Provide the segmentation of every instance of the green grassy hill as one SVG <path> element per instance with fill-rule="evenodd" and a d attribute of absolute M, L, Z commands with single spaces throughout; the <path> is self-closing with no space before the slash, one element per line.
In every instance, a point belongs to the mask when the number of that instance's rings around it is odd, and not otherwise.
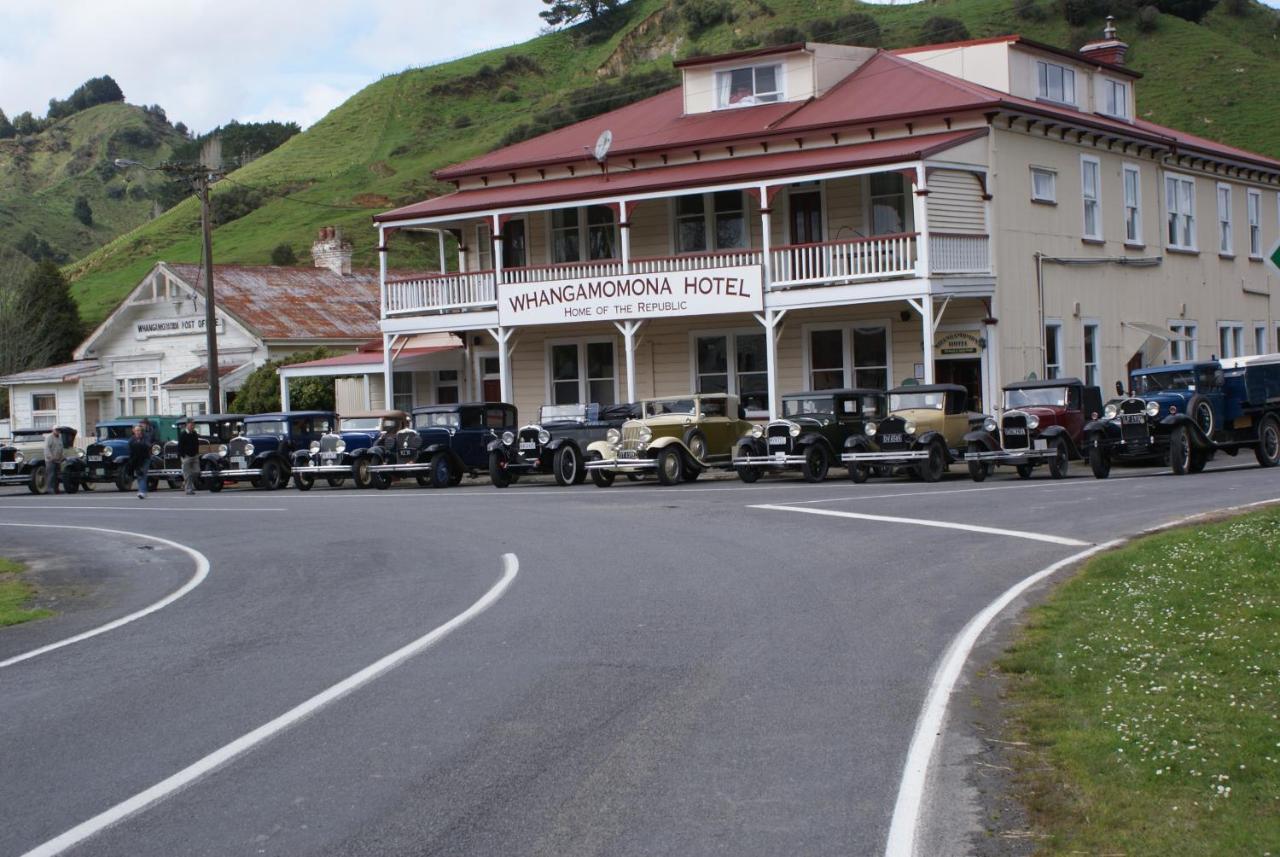
<path fill-rule="evenodd" d="M 582 29 L 545 34 L 524 44 L 385 77 L 361 91 L 308 130 L 230 176 L 232 182 L 262 191 L 261 206 L 214 232 L 216 262 L 268 264 L 272 247 L 289 242 L 302 260 L 319 225 L 343 225 L 356 247 L 356 264 L 373 265 L 376 239 L 369 217 L 377 211 L 447 191 L 431 179 L 430 170 L 491 150 L 509 131 L 535 115 L 627 73 L 670 67 L 673 57 L 740 49 L 773 40 L 790 41 L 788 30 L 862 11 L 876 18 L 885 48 L 916 44 L 921 23 L 939 14 L 962 20 L 973 37 L 1013 33 L 1064 46 L 1082 38 L 1043 0 L 1040 20 L 1015 15 L 1010 0 L 945 0 L 908 6 L 872 6 L 840 0 L 632 0 L 603 29 L 584 39 Z M 1148 119 L 1280 157 L 1280 93 L 1270 82 L 1280 78 L 1280 53 L 1274 12 L 1254 3 L 1238 18 L 1216 8 L 1200 25 L 1162 14 L 1153 33 L 1138 33 L 1134 19 L 1120 20 L 1120 36 L 1131 44 L 1129 63 L 1147 75 L 1138 85 L 1139 112 Z M 158 259 L 195 262 L 199 257 L 197 206 L 190 199 L 68 267 L 86 322 L 100 320 Z M 434 264 L 434 242 L 423 242 L 420 253 L 407 252 L 402 237 L 392 258 L 395 265 Z M 828 40 L 860 43 L 866 32 L 835 32 Z M 691 31 L 691 10 L 704 13 L 703 26 Z M 226 193 L 235 186 L 223 181 L 214 192 Z M 1101 21 L 1087 29 L 1100 34 Z"/>
<path fill-rule="evenodd" d="M 174 145 L 183 139 L 166 121 L 135 106 L 116 102 L 101 104 L 62 119 L 36 135 L 0 141 L 0 255 L 13 250 L 29 235 L 48 243 L 53 252 L 66 259 L 79 258 L 113 238 L 146 223 L 164 207 L 160 200 L 164 180 L 160 176 L 138 171 L 125 174 L 111 164 L 116 157 L 157 163 L 168 157 Z M 87 225 L 75 216 L 74 205 L 81 196 L 88 202 L 92 221 Z"/>

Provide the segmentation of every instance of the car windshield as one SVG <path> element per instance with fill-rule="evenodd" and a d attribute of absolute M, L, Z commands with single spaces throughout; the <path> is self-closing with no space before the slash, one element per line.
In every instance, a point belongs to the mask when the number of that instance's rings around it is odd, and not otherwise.
<path fill-rule="evenodd" d="M 45 433 L 41 431 L 31 432 L 15 431 L 13 438 L 14 444 L 23 443 L 33 443 L 42 441 Z"/>
<path fill-rule="evenodd" d="M 540 408 L 539 417 L 539 423 L 566 422 L 594 421 L 598 419 L 600 406 L 595 403 L 590 404 L 545 405 Z"/>
<path fill-rule="evenodd" d="M 945 394 L 941 392 L 892 393 L 889 397 L 889 406 L 891 411 L 895 411 L 915 409 L 925 409 L 940 410 L 944 409 Z"/>
<path fill-rule="evenodd" d="M 380 428 L 382 424 L 381 418 L 377 417 L 360 417 L 358 418 L 344 418 L 340 420 L 340 429 L 343 431 L 365 431 L 376 430 Z"/>
<path fill-rule="evenodd" d="M 96 427 L 96 435 L 98 440 L 117 439 L 129 439 L 132 435 L 132 424 L 128 425 L 115 425 L 103 426 L 101 425 Z"/>
<path fill-rule="evenodd" d="M 652 401 L 644 403 L 645 416 L 655 416 L 668 414 L 689 415 L 694 415 L 696 410 L 695 401 L 690 399 L 679 399 Z"/>
<path fill-rule="evenodd" d="M 262 421 L 246 422 L 244 430 L 246 434 L 253 435 L 283 435 L 287 433 L 287 429 L 285 421 L 281 420 L 266 420 Z"/>
<path fill-rule="evenodd" d="M 788 417 L 809 417 L 817 419 L 834 419 L 834 399 L 830 397 L 807 397 L 801 398 L 783 399 L 784 415 Z"/>
<path fill-rule="evenodd" d="M 1196 376 L 1194 371 L 1190 369 L 1180 369 L 1166 372 L 1157 372 L 1145 373 L 1133 376 L 1133 389 L 1136 394 L 1148 394 L 1166 390 L 1184 390 L 1196 385 Z"/>
<path fill-rule="evenodd" d="M 458 412 L 450 411 L 446 412 L 431 412 L 415 414 L 413 418 L 415 428 L 428 428 L 433 427 L 458 428 L 460 424 Z"/>
<path fill-rule="evenodd" d="M 194 427 L 195 433 L 199 436 L 204 438 L 219 439 L 238 433 L 239 423 L 221 423 L 195 422 Z"/>
<path fill-rule="evenodd" d="M 1011 409 L 1032 406 L 1042 406 L 1063 407 L 1067 405 L 1068 391 L 1066 387 L 1046 387 L 1042 388 L 1016 389 L 1006 390 L 1005 403 L 1006 409 Z"/>

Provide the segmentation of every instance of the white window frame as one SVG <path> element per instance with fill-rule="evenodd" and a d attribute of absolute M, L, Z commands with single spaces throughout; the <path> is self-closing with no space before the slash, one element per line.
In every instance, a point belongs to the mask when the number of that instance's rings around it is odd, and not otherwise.
<path fill-rule="evenodd" d="M 1044 335 L 1044 360 L 1045 380 L 1055 379 L 1063 376 L 1063 341 L 1062 337 L 1063 323 L 1060 319 L 1046 319 L 1044 324 L 1045 330 Z M 1055 328 L 1057 332 L 1054 338 L 1054 353 L 1050 354 L 1048 328 Z"/>
<path fill-rule="evenodd" d="M 703 203 L 704 250 L 685 251 L 680 249 L 677 216 L 677 197 L 671 197 L 668 204 L 670 229 L 669 241 L 670 253 L 672 257 L 695 255 L 702 253 L 728 252 L 751 249 L 752 243 L 751 195 L 744 189 L 725 189 L 721 191 L 710 191 L 699 194 L 684 194 L 680 196 L 701 196 Z M 739 193 L 742 203 L 744 244 L 738 246 L 718 247 L 715 243 L 715 195 L 720 192 Z"/>
<path fill-rule="evenodd" d="M 1268 327 L 1265 322 L 1255 321 L 1253 325 L 1254 340 L 1253 344 L 1256 355 L 1261 355 L 1269 353 L 1268 338 Z"/>
<path fill-rule="evenodd" d="M 1232 189 L 1231 185 L 1219 181 L 1215 187 L 1215 201 L 1217 216 L 1219 245 L 1218 250 L 1220 256 L 1234 256 L 1234 237 Z"/>
<path fill-rule="evenodd" d="M 441 389 L 451 387 L 457 390 L 454 404 L 464 401 L 463 387 L 464 371 L 460 368 L 444 368 L 431 370 L 430 375 L 432 390 L 432 400 L 434 404 L 441 404 L 440 393 Z M 439 374 L 450 371 L 456 373 L 456 377 L 450 382 L 443 382 Z"/>
<path fill-rule="evenodd" d="M 1056 185 L 1057 171 L 1051 168 L 1032 165 L 1030 169 L 1031 191 L 1031 201 L 1036 203 L 1057 204 Z M 1048 181 L 1048 194 L 1037 193 L 1036 175 L 1046 177 Z"/>
<path fill-rule="evenodd" d="M 58 424 L 58 396 L 56 390 L 37 390 L 30 393 L 32 428 L 52 428 Z M 44 408 L 37 409 L 36 402 L 37 398 L 46 396 L 53 397 L 53 409 Z"/>
<path fill-rule="evenodd" d="M 207 413 L 207 403 L 203 401 L 197 402 L 187 402 L 183 404 L 183 415 L 187 417 L 194 417 L 203 415 Z"/>
<path fill-rule="evenodd" d="M 1081 332 L 1082 360 L 1084 368 L 1083 378 L 1085 385 L 1092 385 L 1101 387 L 1101 353 L 1102 349 L 1101 340 L 1101 320 L 1094 318 L 1082 319 Z M 1088 334 L 1089 329 L 1093 329 L 1093 361 L 1089 361 Z M 1089 379 L 1092 371 L 1093 379 Z"/>
<path fill-rule="evenodd" d="M 1142 229 L 1142 205 L 1141 172 L 1139 165 L 1133 163 L 1125 162 L 1122 166 L 1122 182 L 1125 234 L 1125 244 L 1134 247 L 1141 247 L 1145 246 Z M 1129 194 L 1128 176 L 1133 176 L 1133 199 Z"/>
<path fill-rule="evenodd" d="M 494 270 L 493 259 L 494 245 L 491 226 L 489 223 L 482 222 L 475 225 L 475 243 L 476 247 L 474 268 L 476 272 L 490 271 Z M 489 262 L 485 264 L 486 257 Z"/>
<path fill-rule="evenodd" d="M 764 62 L 716 70 L 713 76 L 715 110 L 737 109 L 764 104 L 780 103 L 786 101 L 786 68 L 784 63 L 775 62 Z M 750 69 L 752 73 L 752 93 L 749 102 L 729 103 L 721 90 L 727 90 L 728 86 L 722 86 L 721 80 L 729 80 L 733 73 Z M 756 73 L 758 69 L 774 67 L 776 89 L 768 92 L 756 92 Z M 758 100 L 768 96 L 775 96 L 766 100 Z M 731 96 L 732 92 L 726 93 Z"/>
<path fill-rule="evenodd" d="M 116 395 L 116 417 L 138 416 L 161 413 L 160 381 L 157 375 L 115 377 Z M 133 414 L 130 405 L 131 401 L 139 398 L 146 400 L 141 414 Z M 141 394 L 135 393 L 134 388 L 135 381 L 143 386 Z"/>
<path fill-rule="evenodd" d="M 606 335 L 549 339 L 545 342 L 544 355 L 544 403 L 551 404 L 555 402 L 554 391 L 554 366 L 552 356 L 554 346 L 577 346 L 579 374 L 577 381 L 579 404 L 590 404 L 590 381 L 595 380 L 610 380 L 613 385 L 614 402 L 598 403 L 602 406 L 624 402 L 620 384 L 619 365 L 620 350 L 618 346 L 617 338 Z M 590 344 L 608 344 L 612 351 L 612 378 L 590 378 L 588 371 L 587 349 Z"/>
<path fill-rule="evenodd" d="M 548 264 L 583 265 L 599 264 L 620 261 L 621 250 L 618 220 L 617 215 L 610 206 L 598 203 L 588 205 L 568 206 L 562 209 L 549 210 L 545 214 L 545 258 Z M 617 255 L 609 258 L 594 259 L 590 258 L 590 240 L 589 209 L 598 207 L 609 210 L 612 216 L 612 242 Z M 576 210 L 578 214 L 578 222 L 575 228 L 578 234 L 578 247 L 583 258 L 561 262 L 555 259 L 554 239 L 556 232 L 568 230 L 554 227 L 556 211 Z"/>
<path fill-rule="evenodd" d="M 1218 322 L 1218 359 L 1224 359 L 1244 356 L 1244 326 L 1243 322 L 1227 320 Z"/>
<path fill-rule="evenodd" d="M 816 190 L 819 195 L 821 229 L 824 240 L 828 240 L 830 233 L 827 208 L 827 182 L 816 180 L 812 182 L 802 182 L 796 185 L 788 185 L 785 197 L 785 226 L 784 231 L 787 246 L 797 244 L 792 228 L 793 224 L 791 197 L 793 192 L 803 194 L 812 193 Z"/>
<path fill-rule="evenodd" d="M 1129 84 L 1110 78 L 1102 77 L 1102 106 L 1098 112 L 1116 119 L 1129 121 Z M 1117 109 L 1111 109 L 1112 98 Z"/>
<path fill-rule="evenodd" d="M 416 373 L 410 370 L 399 370 L 393 372 L 393 381 L 389 409 L 402 410 L 406 412 L 411 412 L 418 402 L 417 391 L 417 378 Z M 407 376 L 409 389 L 407 393 L 396 393 L 395 386 L 396 379 Z M 397 396 L 402 397 L 407 395 L 409 399 L 409 407 L 401 407 L 396 402 Z"/>
<path fill-rule="evenodd" d="M 1165 172 L 1163 178 L 1163 190 L 1165 201 L 1166 219 L 1163 225 L 1165 246 L 1170 249 L 1194 252 L 1198 251 L 1198 237 L 1196 231 L 1196 190 L 1194 177 L 1174 172 Z M 1174 235 L 1171 240 L 1168 228 L 1172 224 L 1174 228 Z M 1174 185 L 1174 198 L 1170 198 L 1170 183 Z"/>
<path fill-rule="evenodd" d="M 817 322 L 802 325 L 802 360 L 801 389 L 810 391 L 814 370 L 812 356 L 811 337 L 813 333 L 837 330 L 842 333 L 842 387 L 849 388 L 856 386 L 854 379 L 857 368 L 854 361 L 853 344 L 853 329 L 861 327 L 883 327 L 885 331 L 886 362 L 885 367 L 887 388 L 894 386 L 893 341 L 893 320 L 886 318 L 872 318 L 829 323 Z"/>
<path fill-rule="evenodd" d="M 1254 189 L 1246 189 L 1247 216 L 1249 231 L 1249 258 L 1254 259 L 1262 259 L 1261 230 L 1261 191 Z"/>
<path fill-rule="evenodd" d="M 914 218 L 915 214 L 910 180 L 905 176 L 895 171 L 883 171 L 881 172 L 865 174 L 861 186 L 863 201 L 863 232 L 871 236 L 911 233 L 915 227 Z M 899 176 L 902 181 L 903 221 L 901 233 L 879 233 L 875 231 L 875 200 L 892 198 L 898 194 L 872 194 L 872 176 L 886 174 Z"/>
<path fill-rule="evenodd" d="M 1172 332 L 1188 336 L 1190 341 L 1173 341 L 1169 342 L 1170 350 L 1170 358 L 1172 362 L 1189 362 L 1197 359 L 1198 347 L 1198 323 L 1194 320 L 1178 318 L 1167 321 L 1167 326 Z"/>
<path fill-rule="evenodd" d="M 1078 108 L 1078 94 L 1076 86 L 1076 70 L 1072 67 L 1066 65 L 1040 60 L 1036 61 L 1036 85 L 1037 99 Z M 1062 75 L 1061 85 L 1063 98 L 1052 97 L 1049 82 L 1049 73 L 1051 69 L 1060 71 Z M 1068 81 L 1070 90 L 1068 94 Z"/>
<path fill-rule="evenodd" d="M 1082 205 L 1082 236 L 1086 239 L 1098 241 L 1103 240 L 1103 223 L 1101 199 L 1101 163 L 1099 158 L 1088 155 L 1080 155 Z M 1089 227 L 1090 206 L 1092 206 L 1094 229 L 1090 232 Z M 1093 182 L 1091 187 L 1089 180 L 1089 164 L 1093 167 Z"/>
<path fill-rule="evenodd" d="M 689 356 L 690 390 L 697 395 L 699 388 L 699 378 L 697 344 L 699 338 L 726 337 L 726 356 L 727 394 L 738 396 L 742 405 L 738 381 L 737 356 L 737 336 L 746 336 L 769 335 L 763 326 L 756 327 L 716 328 L 690 331 L 688 340 L 689 346 Z M 768 417 L 767 403 L 765 409 L 749 409 L 746 416 L 755 419 Z M 766 365 L 766 375 L 770 368 Z"/>

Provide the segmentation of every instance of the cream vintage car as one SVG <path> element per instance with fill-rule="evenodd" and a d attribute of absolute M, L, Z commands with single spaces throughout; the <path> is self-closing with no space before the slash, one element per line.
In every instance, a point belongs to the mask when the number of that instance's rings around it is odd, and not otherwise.
<path fill-rule="evenodd" d="M 952 384 L 899 386 L 887 392 L 889 415 L 882 420 L 868 420 L 864 427 L 865 434 L 875 440 L 879 450 L 846 453 L 840 458 L 850 469 L 865 468 L 858 476 L 863 477 L 874 468 L 910 467 L 926 482 L 939 481 L 952 463 L 963 460 L 967 434 L 976 426 L 981 426 L 983 417 L 967 410 L 967 392 L 964 387 Z"/>
<path fill-rule="evenodd" d="M 731 467 L 734 445 L 751 427 L 736 396 L 721 394 L 699 394 L 688 396 L 649 400 L 641 403 L 642 417 L 625 422 L 619 429 L 609 429 L 604 440 L 589 444 L 585 467 L 598 487 L 610 487 L 618 474 L 635 475 L 655 471 L 661 484 L 671 485 L 694 480 L 704 471 L 714 467 Z"/>

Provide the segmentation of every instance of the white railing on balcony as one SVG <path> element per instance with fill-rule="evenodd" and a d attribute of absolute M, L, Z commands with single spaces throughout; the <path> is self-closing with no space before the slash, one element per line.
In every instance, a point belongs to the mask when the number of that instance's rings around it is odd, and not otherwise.
<path fill-rule="evenodd" d="M 631 273 L 639 274 L 689 271 L 713 268 L 758 265 L 762 264 L 762 254 L 761 250 L 742 249 L 738 250 L 722 250 L 665 257 L 640 258 L 631 260 L 630 267 Z"/>
<path fill-rule="evenodd" d="M 838 241 L 782 246 L 771 251 L 773 287 L 779 287 L 881 278 L 914 274 L 916 267 L 916 234 L 911 232 Z"/>
<path fill-rule="evenodd" d="M 497 304 L 494 271 L 444 274 L 418 278 L 386 281 L 386 315 L 432 311 L 482 309 Z"/>
<path fill-rule="evenodd" d="M 591 279 L 621 275 L 623 266 L 621 260 L 599 260 L 599 261 L 527 266 L 503 269 L 503 283 L 525 283 L 572 279 Z"/>
<path fill-rule="evenodd" d="M 989 236 L 984 234 L 930 232 L 929 238 L 930 267 L 934 273 L 987 273 L 991 271 L 989 244 Z"/>

